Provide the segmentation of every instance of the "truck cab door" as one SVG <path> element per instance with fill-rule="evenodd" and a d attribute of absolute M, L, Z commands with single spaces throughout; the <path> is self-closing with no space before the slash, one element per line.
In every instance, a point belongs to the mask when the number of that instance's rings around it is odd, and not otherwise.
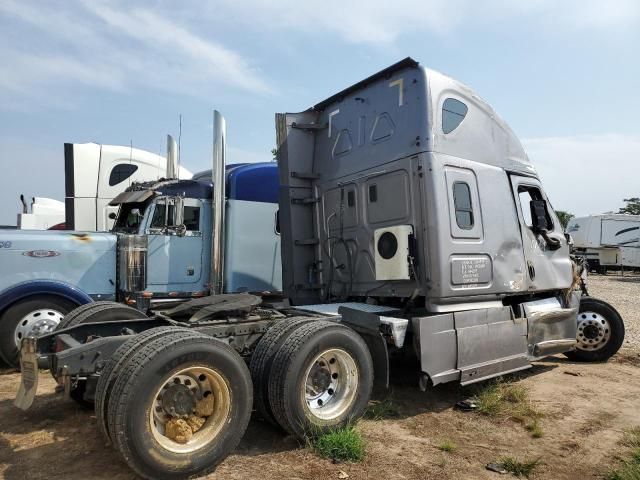
<path fill-rule="evenodd" d="M 206 290 L 207 275 L 203 275 L 204 251 L 203 244 L 206 240 L 203 232 L 208 230 L 204 206 L 199 199 L 184 199 L 183 206 L 183 228 L 179 228 L 174 224 L 176 206 L 173 198 L 161 197 L 155 201 L 149 214 L 150 219 L 145 232 L 148 236 L 147 289 L 157 296 L 182 296 Z"/>
<path fill-rule="evenodd" d="M 539 291 L 561 289 L 566 289 L 571 285 L 573 278 L 568 245 L 563 233 L 562 227 L 545 194 L 539 181 L 534 178 L 516 175 L 511 175 L 512 190 L 520 224 L 525 259 L 527 268 L 526 282 L 528 291 Z M 546 234 L 535 228 L 534 215 L 546 217 Z"/>

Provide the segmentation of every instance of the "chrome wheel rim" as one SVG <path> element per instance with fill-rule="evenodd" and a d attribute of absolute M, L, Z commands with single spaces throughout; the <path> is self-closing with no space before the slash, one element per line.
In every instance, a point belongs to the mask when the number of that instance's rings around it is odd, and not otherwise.
<path fill-rule="evenodd" d="M 47 308 L 43 308 L 31 312 L 24 316 L 18 323 L 14 333 L 14 338 L 15 344 L 19 349 L 22 339 L 28 337 L 38 337 L 54 330 L 63 318 L 64 314 L 55 309 Z"/>
<path fill-rule="evenodd" d="M 588 311 L 586 312 L 579 312 L 578 317 L 577 348 L 581 350 L 590 351 L 595 351 L 599 350 L 605 346 L 611 337 L 611 328 L 607 319 L 599 313 Z"/>
<path fill-rule="evenodd" d="M 227 422 L 231 407 L 231 391 L 226 381 L 217 371 L 205 366 L 193 366 L 175 371 L 166 377 L 161 386 L 155 393 L 150 402 L 149 423 L 154 438 L 163 448 L 176 453 L 192 453 L 213 442 Z M 182 439 L 170 438 L 172 428 L 170 423 L 180 420 L 192 424 L 193 417 L 199 418 L 203 424 L 196 429 L 192 428 L 190 436 L 186 441 Z M 200 406 L 205 399 L 213 403 L 205 416 Z"/>
<path fill-rule="evenodd" d="M 316 418 L 327 421 L 338 418 L 350 408 L 355 398 L 359 381 L 359 372 L 355 361 L 351 355 L 342 349 L 329 349 L 316 356 L 306 370 L 303 395 L 304 404 L 308 412 Z"/>

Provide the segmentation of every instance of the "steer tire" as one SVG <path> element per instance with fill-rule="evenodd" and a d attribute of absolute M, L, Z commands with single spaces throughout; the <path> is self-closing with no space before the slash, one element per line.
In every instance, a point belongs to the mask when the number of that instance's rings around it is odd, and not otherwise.
<path fill-rule="evenodd" d="M 610 335 L 607 341 L 603 345 L 596 349 L 580 348 L 580 341 L 574 351 L 566 352 L 565 355 L 571 360 L 585 362 L 604 362 L 614 355 L 619 350 L 623 343 L 625 335 L 625 328 L 623 320 L 617 310 L 609 304 L 601 300 L 591 297 L 583 297 L 580 302 L 579 311 L 577 321 L 580 322 L 582 318 L 587 321 L 589 319 L 584 317 L 591 313 L 603 317 L 608 324 L 610 331 Z"/>
<path fill-rule="evenodd" d="M 27 315 L 38 310 L 50 309 L 61 314 L 65 314 L 74 309 L 77 304 L 59 296 L 51 295 L 37 295 L 17 302 L 5 310 L 0 316 L 0 357 L 9 367 L 19 368 L 19 345 L 16 345 L 15 335 L 19 324 Z"/>
<path fill-rule="evenodd" d="M 141 348 L 148 343 L 157 339 L 165 335 L 180 332 L 185 332 L 185 336 L 202 336 L 202 334 L 192 329 L 173 326 L 162 326 L 147 330 L 139 334 L 134 335 L 119 347 L 109 359 L 102 370 L 96 386 L 95 403 L 95 411 L 99 430 L 102 434 L 107 444 L 112 444 L 112 438 L 108 428 L 108 413 L 109 405 L 115 405 L 117 401 L 111 401 L 111 393 L 113 386 L 121 371 L 122 367 L 128 360 L 133 355 Z"/>
<path fill-rule="evenodd" d="M 111 398 L 115 403 L 108 413 L 110 431 L 115 445 L 128 465 L 140 476 L 150 479 L 173 479 L 204 475 L 212 470 L 237 446 L 245 432 L 251 415 L 252 399 L 252 389 L 250 373 L 242 357 L 228 345 L 209 336 L 188 336 L 183 332 L 164 335 L 138 349 L 122 366 L 111 392 Z M 206 422 L 187 444 L 179 444 L 154 429 L 157 396 L 170 391 L 171 387 L 165 390 L 164 386 L 173 385 L 181 374 L 194 371 L 208 371 L 211 377 L 216 377 L 218 383 L 211 383 L 217 412 L 206 418 Z"/>
<path fill-rule="evenodd" d="M 301 324 L 310 322 L 312 319 L 308 317 L 301 318 L 290 318 L 281 320 L 273 324 L 262 337 L 258 343 L 251 357 L 249 368 L 251 373 L 254 392 L 254 407 L 263 419 L 275 426 L 279 426 L 272 413 L 268 397 L 268 385 L 271 366 L 276 353 L 286 339 L 288 334 Z"/>
<path fill-rule="evenodd" d="M 374 376 L 372 359 L 366 344 L 359 334 L 347 326 L 323 320 L 316 321 L 300 325 L 288 336 L 274 357 L 269 376 L 269 402 L 275 419 L 287 431 L 302 439 L 310 435 L 315 435 L 341 427 L 362 416 L 370 399 Z M 338 351 L 352 360 L 354 368 L 348 370 L 353 373 L 340 376 L 346 382 L 344 387 L 336 387 L 324 406 L 330 406 L 341 397 L 343 391 L 352 391 L 351 395 L 344 400 L 342 409 L 333 416 L 322 418 L 312 410 L 305 395 L 306 391 L 307 373 L 315 365 L 323 365 L 324 357 L 316 361 L 319 355 Z M 334 353 L 328 356 L 333 359 L 329 363 L 341 363 Z M 336 376 L 327 378 L 340 378 Z"/>

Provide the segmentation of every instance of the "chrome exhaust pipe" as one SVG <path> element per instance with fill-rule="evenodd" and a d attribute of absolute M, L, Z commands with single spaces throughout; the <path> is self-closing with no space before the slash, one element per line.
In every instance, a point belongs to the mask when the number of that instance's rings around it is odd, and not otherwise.
<path fill-rule="evenodd" d="M 167 155 L 166 178 L 169 179 L 178 179 L 178 152 L 177 143 L 171 135 L 167 135 Z"/>
<path fill-rule="evenodd" d="M 212 295 L 223 293 L 224 266 L 224 241 L 225 235 L 224 228 L 225 206 L 226 199 L 225 190 L 226 179 L 225 175 L 226 155 L 226 122 L 223 116 L 216 110 L 214 110 L 213 119 L 213 154 L 212 177 L 213 189 L 212 208 L 213 218 L 212 225 L 210 290 Z"/>

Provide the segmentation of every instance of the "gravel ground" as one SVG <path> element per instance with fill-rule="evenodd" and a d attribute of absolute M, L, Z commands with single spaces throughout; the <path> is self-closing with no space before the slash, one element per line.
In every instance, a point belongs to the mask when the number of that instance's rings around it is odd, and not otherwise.
<path fill-rule="evenodd" d="M 625 341 L 622 349 L 640 352 L 640 311 L 638 307 L 640 304 L 640 275 L 625 274 L 624 276 L 618 275 L 589 275 L 587 282 L 587 286 L 590 294 L 609 303 L 617 309 L 622 317 L 625 324 Z"/>

